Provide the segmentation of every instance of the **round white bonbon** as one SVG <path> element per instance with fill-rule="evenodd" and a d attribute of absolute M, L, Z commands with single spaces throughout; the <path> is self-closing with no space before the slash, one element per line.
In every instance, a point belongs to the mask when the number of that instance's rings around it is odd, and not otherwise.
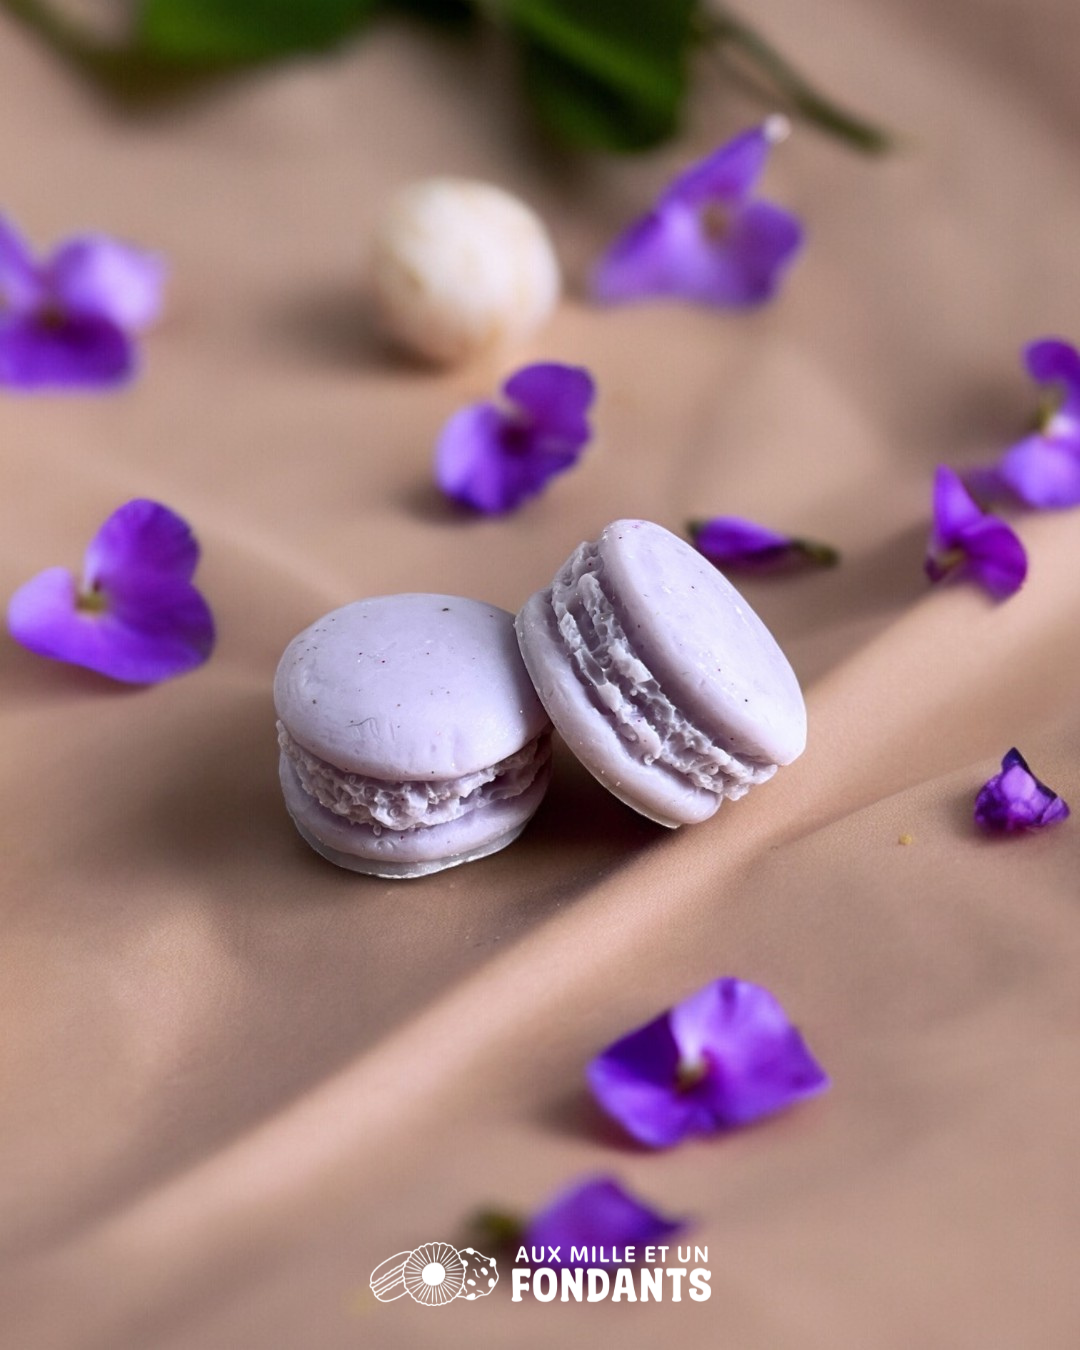
<path fill-rule="evenodd" d="M 558 301 L 561 283 L 558 262 L 547 231 L 535 212 L 507 191 L 483 182 L 454 178 L 434 178 L 407 185 L 391 199 L 375 230 L 371 268 L 374 299 L 381 326 L 392 338 L 414 353 L 444 365 L 460 362 L 489 347 L 525 339 L 546 321 Z"/>

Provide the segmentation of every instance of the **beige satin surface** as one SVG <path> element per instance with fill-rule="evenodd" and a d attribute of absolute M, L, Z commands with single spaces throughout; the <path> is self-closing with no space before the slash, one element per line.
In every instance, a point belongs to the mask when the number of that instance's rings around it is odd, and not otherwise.
<path fill-rule="evenodd" d="M 146 340 L 143 378 L 121 396 L 1 398 L 0 579 L 4 595 L 44 566 L 77 563 L 107 512 L 136 494 L 162 499 L 191 520 L 205 549 L 198 577 L 218 617 L 221 643 L 207 667 L 159 688 L 128 691 L 0 642 L 3 833 L 0 1076 L 0 1343 L 15 1350 L 348 1350 L 352 1347 L 722 1346 L 727 1350 L 1072 1350 L 1080 1336 L 1075 1257 L 1080 1234 L 1080 824 L 1000 844 L 975 835 L 972 796 L 1011 744 L 1080 809 L 1080 514 L 1022 517 L 1031 581 L 1003 606 L 967 586 L 929 591 L 920 572 L 934 464 L 983 461 L 1020 432 L 1033 404 L 1017 349 L 1046 332 L 1080 338 L 1080 19 L 1068 0 L 770 2 L 753 15 L 830 88 L 905 129 L 904 153 L 869 163 L 801 129 L 772 161 L 767 191 L 805 216 L 811 241 L 777 304 L 750 316 L 659 306 L 600 312 L 579 298 L 588 262 L 675 168 L 758 114 L 729 95 L 702 96 L 681 145 L 637 161 L 583 164 L 538 153 L 496 73 L 471 54 L 392 25 L 345 55 L 253 75 L 133 118 L 103 105 L 8 20 L 0 21 L 1 203 L 42 242 L 93 225 L 163 250 L 173 269 L 166 321 Z M 323 864 L 296 839 L 279 801 L 270 681 L 285 642 L 321 612 L 363 594 L 438 588 L 517 608 L 578 542 L 618 515 L 647 515 L 677 530 L 690 515 L 747 514 L 842 547 L 839 570 L 744 587 L 805 681 L 812 729 L 805 758 L 706 825 L 671 834 L 632 816 L 562 755 L 548 802 L 519 844 L 491 860 L 407 885 L 361 879 Z M 447 170 L 489 178 L 523 194 L 547 217 L 570 275 L 570 295 L 532 349 L 448 375 L 391 359 L 364 320 L 364 244 L 379 204 L 397 183 Z M 610 1170 L 667 1212 L 690 1215 L 714 1276 L 709 1303 L 512 1305 L 508 1284 L 474 1305 L 378 1304 L 367 1292 L 368 1273 L 390 1254 L 433 1240 L 462 1241 L 470 1212 L 488 1203 L 529 1211 L 577 1174 Z M 743 1133 L 652 1156 L 623 1144 L 585 1101 L 582 1066 L 607 1041 L 721 973 L 760 981 L 778 993 L 835 1079 L 828 1096 Z M 598 380 L 597 440 L 579 469 L 511 520 L 462 522 L 442 507 L 429 482 L 432 439 L 448 414 L 528 356 L 587 363 Z"/>

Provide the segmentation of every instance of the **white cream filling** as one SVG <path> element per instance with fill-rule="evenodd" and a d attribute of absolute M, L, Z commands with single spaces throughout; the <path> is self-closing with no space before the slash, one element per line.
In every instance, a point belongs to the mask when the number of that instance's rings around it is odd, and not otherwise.
<path fill-rule="evenodd" d="M 327 810 L 354 823 L 372 827 L 378 834 L 383 828 L 400 832 L 446 823 L 493 802 L 518 796 L 529 788 L 550 757 L 550 735 L 546 732 L 512 755 L 488 768 L 450 780 L 394 782 L 340 770 L 300 745 L 279 720 L 277 725 L 279 746 L 291 762 L 303 789 Z"/>
<path fill-rule="evenodd" d="M 551 605 L 570 664 L 595 704 L 607 714 L 631 752 L 646 765 L 660 764 L 697 787 L 734 801 L 775 774 L 778 766 L 726 751 L 673 704 L 649 669 L 636 654 L 604 587 L 603 568 L 596 544 L 583 544 L 555 579 L 551 589 Z"/>

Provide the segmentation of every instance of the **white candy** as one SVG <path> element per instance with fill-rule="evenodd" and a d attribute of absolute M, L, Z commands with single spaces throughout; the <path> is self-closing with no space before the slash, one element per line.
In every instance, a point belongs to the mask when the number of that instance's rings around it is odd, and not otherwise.
<path fill-rule="evenodd" d="M 450 178 L 436 178 L 415 183 L 400 191 L 391 201 L 375 231 L 372 272 L 375 299 L 382 326 L 396 340 L 414 352 L 441 363 L 455 364 L 492 345 L 521 340 L 537 330 L 553 311 L 560 292 L 560 272 L 552 244 L 541 221 L 531 209 L 503 190 L 482 182 Z"/>

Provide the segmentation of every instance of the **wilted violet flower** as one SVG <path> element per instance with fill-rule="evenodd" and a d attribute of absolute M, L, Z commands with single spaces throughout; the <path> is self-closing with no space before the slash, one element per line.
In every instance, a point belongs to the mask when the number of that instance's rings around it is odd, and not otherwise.
<path fill-rule="evenodd" d="M 939 466 L 935 476 L 933 509 L 934 521 L 924 566 L 929 580 L 937 582 L 954 572 L 964 571 L 997 598 L 1006 598 L 1017 591 L 1026 577 L 1027 559 L 1023 545 L 1011 528 L 998 518 L 982 511 L 958 476 L 946 466 Z"/>
<path fill-rule="evenodd" d="M 76 236 L 60 244 L 47 258 L 39 262 L 12 223 L 0 216 L 0 385 L 20 389 L 109 387 L 131 376 L 137 359 L 132 335 L 150 323 L 159 313 L 165 268 L 160 257 L 101 235 Z"/>
<path fill-rule="evenodd" d="M 686 1220 L 666 1218 L 625 1190 L 614 1177 L 596 1176 L 577 1181 L 561 1192 L 529 1220 L 520 1240 L 529 1250 L 561 1248 L 560 1264 L 568 1266 L 600 1264 L 592 1261 L 576 1262 L 571 1257 L 572 1247 L 624 1249 L 628 1246 L 642 1247 L 662 1241 L 687 1228 Z"/>
<path fill-rule="evenodd" d="M 993 470 L 979 476 L 994 478 L 1028 506 L 1039 508 L 1059 508 L 1080 504 L 1080 352 L 1061 338 L 1046 338 L 1031 343 L 1024 350 L 1024 359 L 1032 378 L 1045 387 L 1045 399 L 1038 429 L 1009 448 Z"/>
<path fill-rule="evenodd" d="M 787 535 L 739 517 L 715 517 L 704 521 L 692 522 L 689 528 L 695 547 L 718 568 L 754 571 L 768 571 L 804 566 L 826 567 L 835 565 L 839 560 L 839 553 L 829 545 Z"/>
<path fill-rule="evenodd" d="M 182 673 L 206 661 L 214 644 L 214 623 L 209 607 L 191 582 L 200 552 L 188 524 L 165 506 L 138 498 L 117 509 L 103 524 L 85 552 L 81 585 L 66 568 L 53 567 L 35 576 L 15 593 L 8 606 L 8 626 L 14 639 L 40 655 L 80 665 L 124 682 L 154 683 Z"/>
<path fill-rule="evenodd" d="M 487 514 L 508 513 L 542 490 L 550 479 L 576 464 L 592 433 L 586 416 L 595 394 L 594 381 L 585 369 L 556 363 L 537 363 L 518 370 L 502 386 L 503 403 L 483 402 L 467 406 L 453 415 L 443 428 L 436 447 L 435 478 L 442 492 L 461 504 Z"/>
<path fill-rule="evenodd" d="M 1039 829 L 1062 821 L 1070 815 L 1066 802 L 1034 776 L 1020 753 L 1014 746 L 1003 757 L 1001 772 L 990 778 L 979 791 L 975 804 L 974 815 L 976 823 L 986 830 L 995 833 L 1008 833 Z"/>
<path fill-rule="evenodd" d="M 602 258 L 593 276 L 593 292 L 600 301 L 620 302 L 659 297 L 675 297 L 714 306 L 751 306 L 773 297 L 783 273 L 801 246 L 804 232 L 798 218 L 785 210 L 752 194 L 774 144 L 788 135 L 789 123 L 777 115 L 744 132 L 683 172 L 663 193 L 649 212 L 631 224 Z"/>
<path fill-rule="evenodd" d="M 598 1103 L 640 1142 L 653 1147 L 668 1146 L 691 1134 L 706 1134 L 746 1124 L 823 1091 L 830 1082 L 773 995 L 758 985 L 728 977 L 711 983 L 665 1013 L 611 1045 L 588 1065 L 588 1081 Z"/>

